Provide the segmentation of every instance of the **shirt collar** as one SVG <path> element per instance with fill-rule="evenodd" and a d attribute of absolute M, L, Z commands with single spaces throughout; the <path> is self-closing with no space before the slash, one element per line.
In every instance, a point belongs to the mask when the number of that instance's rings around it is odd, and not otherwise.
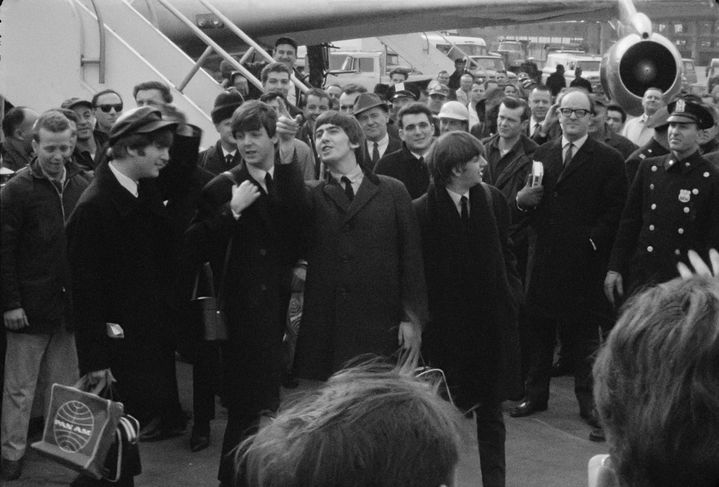
<path fill-rule="evenodd" d="M 112 161 L 108 165 L 110 169 L 121 186 L 129 192 L 136 198 L 138 197 L 138 183 L 122 173 L 115 166 Z"/>
<path fill-rule="evenodd" d="M 65 166 L 63 166 L 63 170 L 61 175 L 60 178 L 53 178 L 48 175 L 42 167 L 42 165 L 39 165 L 40 169 L 42 173 L 48 180 L 57 182 L 62 186 L 64 186 L 67 176 L 67 170 Z"/>
<path fill-rule="evenodd" d="M 381 150 L 388 145 L 389 141 L 389 136 L 387 132 L 384 137 L 378 141 L 375 142 L 378 144 L 378 148 Z M 367 145 L 370 150 L 370 152 L 373 148 L 375 141 L 373 141 L 367 140 Z"/>
<path fill-rule="evenodd" d="M 448 188 L 445 188 L 448 194 L 452 200 L 457 210 L 461 212 L 461 199 L 462 197 L 466 197 L 469 204 L 469 200 L 470 192 L 468 191 L 463 194 L 460 194 L 453 191 Z"/>
<path fill-rule="evenodd" d="M 224 147 L 221 145 L 220 145 L 223 156 L 223 158 L 227 158 L 228 155 L 234 157 L 237 152 L 237 149 L 234 150 L 230 152 L 226 151 Z"/>
<path fill-rule="evenodd" d="M 579 139 L 572 142 L 574 146 L 574 153 L 572 154 L 576 154 L 578 150 L 582 147 L 587 140 L 588 138 L 588 134 L 585 134 L 584 136 Z M 564 151 L 570 142 L 565 136 L 562 136 L 562 150 Z"/>
<path fill-rule="evenodd" d="M 341 177 L 347 177 L 350 181 L 353 186 L 359 184 L 362 180 L 364 175 L 361 168 L 359 164 L 356 164 L 354 168 L 349 172 L 345 174 L 338 173 L 331 170 L 330 171 L 331 176 L 338 182 L 341 182 Z"/>
<path fill-rule="evenodd" d="M 250 176 L 267 192 L 265 181 L 266 175 L 269 174 L 274 180 L 274 172 L 275 168 L 274 164 L 269 170 L 260 169 L 250 164 L 246 164 L 247 170 Z"/>

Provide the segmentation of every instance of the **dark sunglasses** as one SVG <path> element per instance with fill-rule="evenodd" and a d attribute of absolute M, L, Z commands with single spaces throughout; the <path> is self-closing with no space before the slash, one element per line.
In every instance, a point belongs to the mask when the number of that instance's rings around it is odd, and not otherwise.
<path fill-rule="evenodd" d="M 121 103 L 119 104 L 108 104 L 98 105 L 97 108 L 100 108 L 104 113 L 108 113 L 114 108 L 116 113 L 122 112 L 123 108 L 123 104 Z"/>

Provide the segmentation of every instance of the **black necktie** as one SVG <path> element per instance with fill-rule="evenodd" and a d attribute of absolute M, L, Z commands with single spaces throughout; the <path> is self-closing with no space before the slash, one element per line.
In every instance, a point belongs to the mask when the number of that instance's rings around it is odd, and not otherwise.
<path fill-rule="evenodd" d="M 372 155 L 372 162 L 375 166 L 377 162 L 380 157 L 379 153 L 378 144 L 377 142 L 374 142 L 374 145 Z"/>
<path fill-rule="evenodd" d="M 460 212 L 461 220 L 466 229 L 468 228 L 469 224 L 468 198 L 466 196 L 462 196 L 460 200 L 460 204 L 461 210 Z"/>
<path fill-rule="evenodd" d="M 227 154 L 225 157 L 225 162 L 227 166 L 229 166 L 233 165 L 233 160 L 234 158 L 232 154 Z"/>
<path fill-rule="evenodd" d="M 563 163 L 565 168 L 568 166 L 571 161 L 574 154 L 573 153 L 573 149 L 574 145 L 573 143 L 569 143 L 565 152 L 564 159 L 564 163 Z"/>
<path fill-rule="evenodd" d="M 270 173 L 268 172 L 265 177 L 265 181 L 266 191 L 269 196 L 272 196 L 274 193 L 273 179 Z"/>
<path fill-rule="evenodd" d="M 345 176 L 341 177 L 341 181 L 344 185 L 344 190 L 346 195 L 350 202 L 354 199 L 354 191 L 351 183 L 349 179 Z"/>

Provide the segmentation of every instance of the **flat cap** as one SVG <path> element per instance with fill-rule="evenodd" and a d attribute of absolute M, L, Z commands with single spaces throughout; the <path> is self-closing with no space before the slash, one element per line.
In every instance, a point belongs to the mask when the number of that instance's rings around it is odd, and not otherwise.
<path fill-rule="evenodd" d="M 92 103 L 88 100 L 77 97 L 73 97 L 63 101 L 60 108 L 71 109 L 78 105 L 84 105 L 90 108 L 94 108 L 93 107 Z"/>
<path fill-rule="evenodd" d="M 419 95 L 416 90 L 412 85 L 402 83 L 398 83 L 393 86 L 394 92 L 392 95 L 392 100 L 395 100 L 399 98 L 405 97 L 413 99 L 415 101 L 419 99 Z"/>
<path fill-rule="evenodd" d="M 373 93 L 361 93 L 357 98 L 355 102 L 353 110 L 353 114 L 356 116 L 366 111 L 376 107 L 379 107 L 388 112 L 387 104 L 377 95 Z"/>
<path fill-rule="evenodd" d="M 124 137 L 135 134 L 140 134 L 151 133 L 164 128 L 172 129 L 179 124 L 174 121 L 166 121 L 162 119 L 162 114 L 158 109 L 148 106 L 144 106 L 127 111 L 122 114 L 111 128 L 109 136 L 109 141 L 111 144 Z"/>
<path fill-rule="evenodd" d="M 441 84 L 435 84 L 430 90 L 428 94 L 431 96 L 434 95 L 439 95 L 447 97 L 449 97 L 450 91 L 447 85 Z"/>

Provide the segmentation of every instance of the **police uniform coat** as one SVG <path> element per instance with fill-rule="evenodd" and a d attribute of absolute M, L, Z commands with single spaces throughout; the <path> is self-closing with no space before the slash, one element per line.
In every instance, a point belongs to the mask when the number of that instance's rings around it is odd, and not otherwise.
<path fill-rule="evenodd" d="M 634 179 L 641 162 L 648 158 L 662 156 L 669 153 L 669 150 L 663 146 L 653 137 L 648 143 L 633 152 L 627 159 L 625 163 L 625 168 L 629 185 L 630 187 Z"/>
<path fill-rule="evenodd" d="M 678 276 L 676 265 L 679 261 L 687 261 L 687 250 L 694 249 L 706 259 L 709 248 L 719 248 L 719 169 L 696 152 L 684 160 L 679 160 L 672 154 L 643 160 L 631 187 L 611 256 L 609 269 L 621 273 L 628 281 L 629 289 L 665 281 Z"/>
<path fill-rule="evenodd" d="M 539 147 L 532 158 L 544 163 L 544 192 L 542 200 L 531 215 L 531 223 L 537 234 L 534 264 L 528 290 L 529 314 L 538 313 L 546 317 L 580 322 L 589 316 L 606 318 L 611 311 L 603 292 L 603 284 L 607 263 L 626 196 L 626 180 L 622 155 L 614 149 L 589 137 L 565 169 L 563 163 L 562 138 L 558 139 Z"/>
<path fill-rule="evenodd" d="M 342 187 L 334 181 L 324 181 L 310 191 L 310 219 L 307 254 L 308 265 L 303 316 L 297 344 L 295 364 L 297 376 L 324 381 L 347 361 L 365 353 L 388 355 L 398 350 L 398 324 L 409 319 L 407 312 L 414 315 L 414 321 L 425 322 L 427 314 L 427 298 L 418 225 L 409 195 L 403 184 L 395 179 L 365 172 L 363 180 L 353 200 L 348 199 Z"/>

